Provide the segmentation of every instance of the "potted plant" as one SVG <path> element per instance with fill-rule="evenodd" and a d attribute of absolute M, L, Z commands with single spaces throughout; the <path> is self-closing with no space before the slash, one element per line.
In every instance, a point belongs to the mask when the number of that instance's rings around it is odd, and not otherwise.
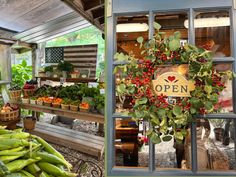
<path fill-rule="evenodd" d="M 63 60 L 59 62 L 57 68 L 58 70 L 62 72 L 63 78 L 67 78 L 67 74 L 73 71 L 74 66 L 70 63 L 70 62 L 66 61 Z"/>
<path fill-rule="evenodd" d="M 53 72 L 53 66 L 47 66 L 44 68 L 45 74 L 46 72 L 46 77 L 51 77 Z"/>
<path fill-rule="evenodd" d="M 74 100 L 70 102 L 70 110 L 73 111 L 78 111 L 79 106 L 80 102 L 79 100 Z"/>
<path fill-rule="evenodd" d="M 96 96 L 95 95 L 94 101 L 95 99 L 96 110 L 100 113 L 104 115 L 104 109 L 105 103 L 105 99 L 104 95 L 100 94 Z"/>
<path fill-rule="evenodd" d="M 71 100 L 67 98 L 65 98 L 62 100 L 61 107 L 63 110 L 69 110 L 70 106 L 70 104 Z"/>
<path fill-rule="evenodd" d="M 60 108 L 61 107 L 62 99 L 60 98 L 54 98 L 52 101 L 52 107 L 56 108 Z"/>
<path fill-rule="evenodd" d="M 23 120 L 23 124 L 25 129 L 27 130 L 31 130 L 35 129 L 36 119 L 34 116 L 26 116 Z"/>
<path fill-rule="evenodd" d="M 217 141 L 221 141 L 223 136 L 224 130 L 222 127 L 223 127 L 225 122 L 224 119 L 212 119 L 210 120 L 209 120 L 212 125 L 214 128 L 215 138 Z"/>
<path fill-rule="evenodd" d="M 35 97 L 31 97 L 30 100 L 30 104 L 34 104 L 35 106 L 37 98 Z"/>

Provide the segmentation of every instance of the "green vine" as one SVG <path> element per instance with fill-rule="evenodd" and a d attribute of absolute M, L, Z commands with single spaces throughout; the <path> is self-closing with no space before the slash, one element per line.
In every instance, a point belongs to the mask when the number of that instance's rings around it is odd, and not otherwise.
<path fill-rule="evenodd" d="M 152 141 L 154 143 L 159 143 L 163 141 L 169 141 L 174 137 L 177 142 L 182 142 L 187 135 L 187 128 L 189 127 L 189 123 L 193 121 L 193 117 L 200 114 L 206 114 L 215 112 L 220 92 L 225 88 L 224 81 L 228 79 L 231 79 L 232 73 L 231 71 L 223 72 L 218 72 L 214 69 L 212 61 L 212 52 L 189 44 L 181 46 L 180 41 L 181 36 L 179 32 L 175 32 L 172 36 L 166 37 L 164 32 L 159 32 L 161 26 L 155 22 L 154 26 L 156 30 L 156 33 L 151 40 L 144 42 L 143 37 L 139 37 L 137 40 L 140 44 L 140 48 L 143 49 L 141 54 L 144 58 L 138 59 L 131 55 L 126 55 L 122 53 L 117 53 L 115 56 L 115 60 L 124 64 L 114 67 L 114 74 L 119 74 L 120 80 L 117 84 L 117 94 L 120 96 L 131 95 L 133 107 L 130 111 L 129 115 L 136 121 L 145 120 L 151 123 L 151 127 L 148 132 L 148 136 Z M 188 79 L 194 81 L 195 85 L 195 89 L 190 92 L 191 97 L 182 97 L 176 98 L 176 104 L 169 104 L 167 100 L 168 97 L 164 95 L 157 96 L 153 91 L 151 82 L 158 69 L 169 64 L 177 65 L 184 64 L 188 64 L 188 72 L 186 76 Z"/>

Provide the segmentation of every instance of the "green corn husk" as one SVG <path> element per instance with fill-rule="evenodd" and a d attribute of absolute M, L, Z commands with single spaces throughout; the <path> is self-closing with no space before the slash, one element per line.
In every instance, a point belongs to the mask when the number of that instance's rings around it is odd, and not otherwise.
<path fill-rule="evenodd" d="M 12 156 L 0 156 L 0 160 L 5 163 L 8 163 L 9 162 L 17 159 L 24 155 L 23 153 L 22 155 Z"/>
<path fill-rule="evenodd" d="M 0 129 L 0 135 L 9 134 L 13 132 L 10 130 L 4 129 Z"/>
<path fill-rule="evenodd" d="M 63 156 L 64 155 L 62 155 L 49 144 L 44 140 L 41 138 L 37 136 L 33 136 L 35 135 L 31 136 L 34 137 L 41 145 L 42 143 L 42 145 L 48 153 L 50 153 L 54 155 L 55 155 L 63 160 L 65 160 Z"/>
<path fill-rule="evenodd" d="M 3 139 L 7 138 L 12 139 L 25 139 L 30 137 L 30 134 L 25 132 L 19 132 L 21 133 L 15 132 L 13 133 L 8 134 L 0 135 L 0 140 Z"/>
<path fill-rule="evenodd" d="M 20 173 L 26 175 L 28 177 L 33 177 L 35 176 L 30 173 L 24 170 L 21 170 Z"/>
<path fill-rule="evenodd" d="M 10 154 L 15 155 L 14 153 L 17 152 L 21 151 L 26 147 L 18 147 L 16 148 L 11 149 L 7 150 L 4 150 L 0 151 L 0 155 L 2 156 L 3 155 L 12 155 Z"/>
<path fill-rule="evenodd" d="M 6 166 L 1 160 L 0 162 L 0 176 L 6 176 L 4 175 L 10 174 L 10 172 Z"/>
<path fill-rule="evenodd" d="M 29 146 L 29 142 L 25 140 L 13 139 L 2 139 L 0 142 L 0 150 L 6 150 L 19 147 L 20 146 Z"/>
<path fill-rule="evenodd" d="M 41 159 L 41 161 L 46 162 L 53 164 L 59 164 L 64 165 L 68 168 L 71 169 L 72 167 L 72 165 L 68 162 L 59 158 L 56 156 L 52 154 L 50 154 L 46 152 L 39 152 L 39 151 L 34 154 L 36 157 L 42 158 Z"/>
<path fill-rule="evenodd" d="M 3 177 L 28 177 L 24 175 L 25 174 L 19 173 L 12 173 Z"/>
<path fill-rule="evenodd" d="M 39 162 L 37 163 L 40 168 L 44 171 L 50 175 L 52 175 L 57 177 L 61 176 L 66 177 L 76 177 L 77 175 L 77 174 L 61 170 L 61 169 L 56 166 L 46 162 Z"/>
<path fill-rule="evenodd" d="M 32 163 L 34 163 L 40 160 L 41 159 L 26 159 L 28 160 L 22 159 L 18 159 L 20 160 L 16 160 L 12 162 L 7 163 L 6 166 L 10 172 L 17 172 L 21 170 L 25 167 Z"/>
<path fill-rule="evenodd" d="M 42 170 L 34 163 L 30 164 L 26 167 L 26 169 L 27 171 L 36 176 L 36 174 L 40 174 L 40 173 Z"/>

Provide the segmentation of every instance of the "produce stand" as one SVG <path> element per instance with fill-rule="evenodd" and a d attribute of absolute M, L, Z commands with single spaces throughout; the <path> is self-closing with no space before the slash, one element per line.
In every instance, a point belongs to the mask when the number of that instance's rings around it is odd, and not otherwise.
<path fill-rule="evenodd" d="M 82 83 L 95 82 L 96 82 L 96 79 L 90 78 L 67 78 L 66 77 L 65 82 Z M 35 77 L 40 79 L 40 81 L 45 81 L 47 80 L 60 82 L 60 78 L 48 77 Z"/>
<path fill-rule="evenodd" d="M 28 104 L 20 104 L 20 107 L 24 109 L 28 109 L 37 112 L 43 112 L 47 113 L 54 114 L 67 117 L 70 118 L 78 119 L 88 121 L 95 122 L 99 123 L 104 124 L 104 116 L 98 114 L 86 113 L 80 112 L 76 112 L 68 110 L 64 110 L 56 108 L 44 106 Z"/>

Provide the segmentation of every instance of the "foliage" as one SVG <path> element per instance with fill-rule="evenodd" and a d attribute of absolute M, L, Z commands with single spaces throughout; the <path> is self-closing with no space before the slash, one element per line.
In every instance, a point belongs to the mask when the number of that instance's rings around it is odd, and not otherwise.
<path fill-rule="evenodd" d="M 224 126 L 225 122 L 225 120 L 223 119 L 211 119 L 209 120 L 211 124 L 212 124 L 214 128 L 222 128 Z"/>
<path fill-rule="evenodd" d="M 57 69 L 61 71 L 65 71 L 69 72 L 73 71 L 74 66 L 69 62 L 67 61 L 63 61 L 63 60 L 59 62 L 57 68 L 59 68 Z"/>
<path fill-rule="evenodd" d="M 22 60 L 22 63 L 20 64 L 14 64 L 12 67 L 12 85 L 17 85 L 21 87 L 23 87 L 24 83 L 28 80 L 32 78 L 32 66 L 27 66 L 27 64 L 26 60 Z"/>
<path fill-rule="evenodd" d="M 53 66 L 46 66 L 44 69 L 45 72 L 53 72 Z"/>
<path fill-rule="evenodd" d="M 121 81 L 118 83 L 117 90 L 118 95 L 132 95 L 133 101 L 132 100 L 133 107 L 130 114 L 135 121 L 146 120 L 150 122 L 153 128 L 148 131 L 148 137 L 155 143 L 159 143 L 162 141 L 170 141 L 174 137 L 177 142 L 181 142 L 187 134 L 187 128 L 195 115 L 211 113 L 215 111 L 215 106 L 218 101 L 219 94 L 225 87 L 223 82 L 223 78 L 233 75 L 229 72 L 225 73 L 217 73 L 212 64 L 212 56 L 211 52 L 193 45 L 187 44 L 183 46 L 180 45 L 180 32 L 175 32 L 172 36 L 166 37 L 163 32 L 159 32 L 160 25 L 155 23 L 154 26 L 156 28 L 157 32 L 151 40 L 144 42 L 143 37 L 139 37 L 137 40 L 143 50 L 141 54 L 143 55 L 143 59 L 137 59 L 132 56 L 119 53 L 115 54 L 115 59 L 119 62 L 128 63 L 115 67 L 114 72 L 120 75 Z M 152 81 L 153 76 L 158 67 L 162 67 L 170 63 L 175 64 L 188 64 L 189 70 L 187 78 L 195 82 L 195 89 L 191 93 L 190 91 L 191 97 L 176 98 L 176 104 L 168 104 L 166 95 L 156 95 L 153 90 Z"/>
<path fill-rule="evenodd" d="M 70 105 L 79 106 L 80 102 L 80 100 L 72 100 L 70 103 Z"/>
<path fill-rule="evenodd" d="M 105 101 L 105 98 L 103 94 L 98 94 L 98 95 L 94 97 L 96 109 L 99 110 L 104 109 L 105 103 L 104 105 Z"/>

